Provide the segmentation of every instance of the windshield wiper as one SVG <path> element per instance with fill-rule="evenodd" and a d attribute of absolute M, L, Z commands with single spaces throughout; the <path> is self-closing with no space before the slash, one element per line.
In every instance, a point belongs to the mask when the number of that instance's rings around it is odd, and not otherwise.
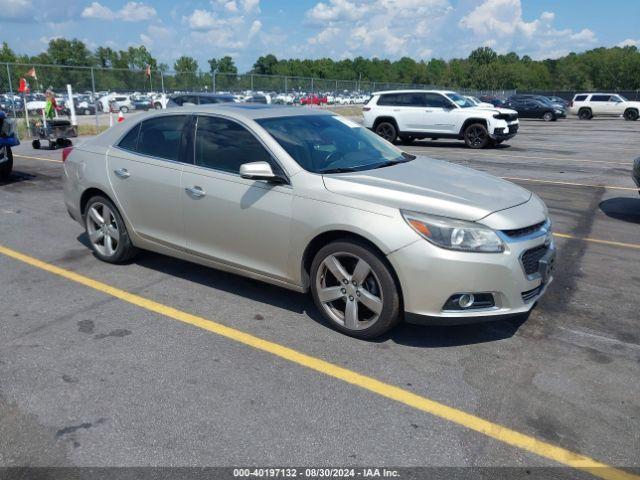
<path fill-rule="evenodd" d="M 408 154 L 404 152 L 403 153 L 403 157 L 404 158 L 400 159 L 389 160 L 374 166 L 372 168 L 376 169 L 378 168 L 382 168 L 395 165 L 397 164 L 410 162 L 416 158 L 416 156 Z"/>
<path fill-rule="evenodd" d="M 322 170 L 320 170 L 317 172 L 321 174 L 340 173 L 353 172 L 358 170 L 354 167 L 342 167 L 338 168 L 334 168 Z"/>

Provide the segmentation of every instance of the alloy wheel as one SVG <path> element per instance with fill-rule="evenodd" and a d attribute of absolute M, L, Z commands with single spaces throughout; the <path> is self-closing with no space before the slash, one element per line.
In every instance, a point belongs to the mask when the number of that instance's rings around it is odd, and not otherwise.
<path fill-rule="evenodd" d="M 383 300 L 381 284 L 377 276 L 371 267 L 366 261 L 351 253 L 343 252 L 337 252 L 326 257 L 317 270 L 315 282 L 317 295 L 324 311 L 333 321 L 347 329 L 354 331 L 367 329 L 377 322 L 383 309 Z"/>
<path fill-rule="evenodd" d="M 394 139 L 395 141 L 393 128 L 391 125 L 387 124 L 380 124 L 376 130 L 376 133 L 383 138 L 391 143 Z"/>
<path fill-rule="evenodd" d="M 93 247 L 103 256 L 108 257 L 115 255 L 117 249 L 120 241 L 120 232 L 118 226 L 116 217 L 108 206 L 100 202 L 96 202 L 90 205 L 86 218 L 87 231 Z"/>
<path fill-rule="evenodd" d="M 468 141 L 471 146 L 476 148 L 482 146 L 486 139 L 486 134 L 483 128 L 475 126 L 468 129 L 466 134 Z"/>

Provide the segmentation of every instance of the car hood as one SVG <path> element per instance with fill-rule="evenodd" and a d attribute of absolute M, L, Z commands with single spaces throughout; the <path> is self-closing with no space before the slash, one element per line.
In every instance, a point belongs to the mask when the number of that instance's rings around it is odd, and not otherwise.
<path fill-rule="evenodd" d="M 425 157 L 418 157 L 412 161 L 391 166 L 354 173 L 326 174 L 323 177 L 326 189 L 334 193 L 383 205 L 394 208 L 403 209 L 471 221 L 479 220 L 495 212 L 526 203 L 531 197 L 531 192 L 504 180 L 482 172 L 447 162 Z"/>
<path fill-rule="evenodd" d="M 499 113 L 504 114 L 508 114 L 512 115 L 513 114 L 517 115 L 517 111 L 507 108 L 499 107 L 495 107 L 491 106 L 491 108 L 487 107 L 474 106 L 476 107 L 468 107 L 463 110 L 466 112 L 472 112 L 484 115 Z"/>

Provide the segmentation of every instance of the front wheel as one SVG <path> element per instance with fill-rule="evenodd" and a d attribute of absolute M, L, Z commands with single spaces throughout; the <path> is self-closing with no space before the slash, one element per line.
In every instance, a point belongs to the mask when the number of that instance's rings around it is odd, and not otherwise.
<path fill-rule="evenodd" d="M 639 114 L 638 110 L 633 109 L 629 109 L 624 112 L 624 118 L 629 121 L 634 121 L 638 120 L 639 116 Z"/>
<path fill-rule="evenodd" d="M 469 148 L 476 149 L 481 149 L 486 147 L 489 143 L 490 138 L 487 129 L 484 124 L 478 123 L 469 125 L 464 132 L 464 139 L 465 143 Z"/>
<path fill-rule="evenodd" d="M 126 114 L 127 113 L 129 112 L 129 108 L 125 106 L 122 106 L 120 109 L 121 112 Z"/>
<path fill-rule="evenodd" d="M 37 150 L 41 148 L 41 143 L 38 139 L 32 141 L 32 148 Z"/>
<path fill-rule="evenodd" d="M 109 263 L 122 263 L 131 259 L 137 253 L 137 249 L 132 244 L 122 217 L 113 203 L 101 194 L 91 198 L 87 203 L 84 214 L 85 228 L 92 248 L 95 254 L 99 259 Z"/>
<path fill-rule="evenodd" d="M 545 112 L 542 118 L 545 122 L 549 122 L 555 120 L 555 117 L 553 113 L 551 112 Z"/>
<path fill-rule="evenodd" d="M 375 133 L 382 137 L 384 139 L 392 143 L 394 142 L 397 137 L 397 130 L 394 124 L 390 122 L 383 121 L 378 124 L 375 129 Z"/>
<path fill-rule="evenodd" d="M 372 248 L 364 244 L 347 240 L 334 242 L 322 248 L 314 258 L 311 269 L 311 290 L 316 306 L 333 327 L 348 335 L 364 339 L 375 338 L 390 330 L 400 321 L 400 293 L 390 268 Z"/>
<path fill-rule="evenodd" d="M 0 163 L 0 180 L 4 181 L 9 179 L 13 166 L 13 157 L 11 148 L 8 146 L 4 147 L 5 151 L 3 156 L 6 157 L 2 163 Z"/>

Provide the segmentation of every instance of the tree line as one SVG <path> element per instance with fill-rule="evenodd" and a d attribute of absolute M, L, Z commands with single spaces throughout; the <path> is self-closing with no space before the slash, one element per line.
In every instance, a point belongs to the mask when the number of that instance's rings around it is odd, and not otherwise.
<path fill-rule="evenodd" d="M 527 55 L 521 56 L 513 52 L 500 54 L 488 47 L 480 47 L 472 51 L 467 58 L 415 60 L 406 56 L 394 61 L 386 59 L 357 57 L 352 59 L 334 60 L 330 58 L 310 59 L 279 59 L 272 54 L 258 57 L 249 73 L 253 74 L 347 80 L 364 82 L 417 84 L 472 89 L 565 90 L 627 90 L 640 89 L 640 51 L 634 46 L 591 49 L 581 53 L 572 53 L 556 59 L 534 60 Z M 170 66 L 157 60 L 145 46 L 131 46 L 125 50 L 116 50 L 109 47 L 99 47 L 92 51 L 81 40 L 57 38 L 50 41 L 46 50 L 34 56 L 15 53 L 5 41 L 0 48 L 0 62 L 24 63 L 25 67 L 12 67 L 12 81 L 24 75 L 31 64 L 63 65 L 70 67 L 100 67 L 91 79 L 91 70 L 43 68 L 37 74 L 48 84 L 72 83 L 90 89 L 94 83 L 96 90 L 160 88 L 160 82 L 164 82 L 165 89 L 209 89 L 215 87 L 220 90 L 250 88 L 246 78 L 237 78 L 238 70 L 232 57 L 211 58 L 202 66 L 191 56 L 181 56 Z M 282 87 L 274 81 L 272 86 L 263 79 L 261 87 L 276 89 Z M 152 70 L 151 79 L 139 73 L 148 67 Z M 295 88 L 295 84 L 290 84 L 289 89 Z"/>

